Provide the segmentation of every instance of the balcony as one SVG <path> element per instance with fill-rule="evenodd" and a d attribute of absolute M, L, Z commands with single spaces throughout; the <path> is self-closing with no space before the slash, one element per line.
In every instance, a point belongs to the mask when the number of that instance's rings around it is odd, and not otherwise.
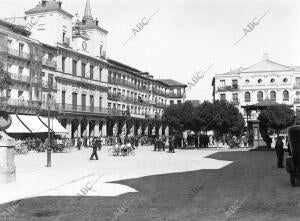
<path fill-rule="evenodd" d="M 144 100 L 129 96 L 119 94 L 115 93 L 108 93 L 108 99 L 115 100 L 121 100 L 126 101 L 139 105 L 149 105 L 149 102 Z"/>
<path fill-rule="evenodd" d="M 10 48 L 8 48 L 8 53 L 13 56 L 19 57 L 29 60 L 31 57 L 29 53 L 22 52 L 22 51 Z"/>
<path fill-rule="evenodd" d="M 294 97 L 294 103 L 296 104 L 300 104 L 300 97 L 296 97 L 295 99 Z"/>
<path fill-rule="evenodd" d="M 184 98 L 184 94 L 180 93 L 179 94 L 171 93 L 166 95 L 168 96 L 166 97 L 173 98 Z"/>
<path fill-rule="evenodd" d="M 55 68 L 56 70 L 57 66 L 57 62 L 55 61 L 50 60 L 45 58 L 42 59 L 42 64 L 46 66 L 51 68 Z"/>
<path fill-rule="evenodd" d="M 116 78 L 108 77 L 108 83 L 112 83 L 114 84 L 127 86 L 132 88 L 144 91 L 147 91 L 148 90 L 147 86 L 143 85 L 139 85 L 132 82 L 128 81 L 124 79 Z"/>
<path fill-rule="evenodd" d="M 19 98 L 21 99 L 15 99 L 4 97 L 0 97 L 0 103 L 1 103 L 0 107 L 10 106 L 17 107 L 26 107 L 30 108 L 39 109 L 41 106 L 41 102 L 39 101 L 30 101 L 26 100 Z"/>
<path fill-rule="evenodd" d="M 239 86 L 237 85 L 232 85 L 230 86 L 222 86 L 218 87 L 218 92 L 227 91 L 234 91 L 239 90 Z"/>
<path fill-rule="evenodd" d="M 30 78 L 31 77 L 27 76 L 20 74 L 13 73 L 9 73 L 11 77 L 12 80 L 22 82 L 28 83 L 30 82 Z"/>

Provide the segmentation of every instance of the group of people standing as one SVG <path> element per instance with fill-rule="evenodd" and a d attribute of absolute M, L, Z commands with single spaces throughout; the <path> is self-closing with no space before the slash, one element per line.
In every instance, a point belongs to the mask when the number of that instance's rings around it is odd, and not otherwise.
<path fill-rule="evenodd" d="M 192 134 L 187 136 L 187 143 L 186 145 L 190 147 L 191 146 L 195 146 L 195 148 L 208 148 L 208 147 L 211 142 L 212 145 L 213 141 L 213 137 L 203 134 L 198 135 L 196 134 Z"/>

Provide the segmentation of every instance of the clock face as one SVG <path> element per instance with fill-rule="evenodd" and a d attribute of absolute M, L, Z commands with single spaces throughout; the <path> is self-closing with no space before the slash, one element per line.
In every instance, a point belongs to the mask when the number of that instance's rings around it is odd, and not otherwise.
<path fill-rule="evenodd" d="M 88 42 L 84 41 L 83 40 L 82 45 L 83 50 L 86 50 L 87 48 L 87 43 Z"/>

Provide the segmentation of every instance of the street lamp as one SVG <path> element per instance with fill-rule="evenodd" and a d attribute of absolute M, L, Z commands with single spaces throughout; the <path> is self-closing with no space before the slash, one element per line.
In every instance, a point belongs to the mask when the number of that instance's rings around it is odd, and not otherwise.
<path fill-rule="evenodd" d="M 51 94 L 51 90 L 53 86 L 53 78 L 51 77 L 49 78 L 48 79 L 48 99 L 47 103 L 48 107 L 48 136 L 47 153 L 47 167 L 51 167 L 51 149 L 52 151 L 51 144 L 50 127 L 50 102 Z"/>

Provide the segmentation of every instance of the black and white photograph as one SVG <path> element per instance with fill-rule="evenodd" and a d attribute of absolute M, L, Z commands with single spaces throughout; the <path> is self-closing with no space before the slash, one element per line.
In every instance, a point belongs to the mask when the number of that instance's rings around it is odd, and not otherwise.
<path fill-rule="evenodd" d="M 300 221 L 300 0 L 55 0 L 0 0 L 0 221 Z"/>

